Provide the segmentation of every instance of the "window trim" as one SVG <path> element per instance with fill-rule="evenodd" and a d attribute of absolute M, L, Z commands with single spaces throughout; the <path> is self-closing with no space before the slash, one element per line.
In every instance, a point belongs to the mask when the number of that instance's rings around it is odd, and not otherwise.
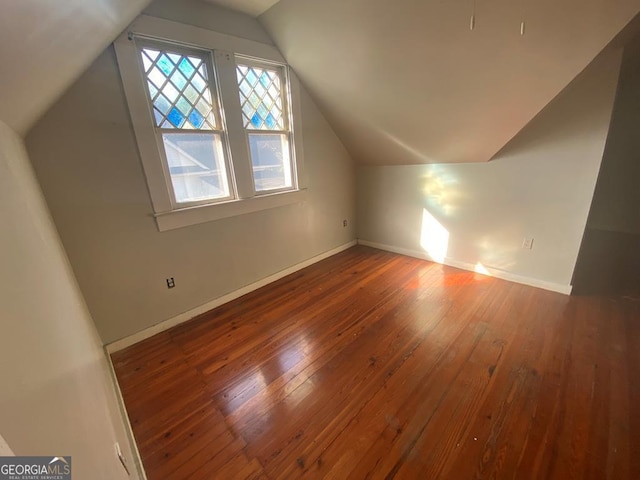
<path fill-rule="evenodd" d="M 147 101 L 147 109 L 154 131 L 158 153 L 164 175 L 168 198 L 172 211 L 183 208 L 224 202 L 236 199 L 235 178 L 228 141 L 227 129 L 220 94 L 220 88 L 216 72 L 214 57 L 211 50 L 189 46 L 180 43 L 163 41 L 143 36 L 137 36 L 131 40 L 135 43 L 137 55 L 137 65 L 140 73 L 144 72 L 141 63 L 139 50 L 146 47 L 162 50 L 166 46 L 174 47 L 173 50 L 180 54 L 189 54 L 201 56 L 205 61 L 214 108 L 214 115 L 217 129 L 211 130 L 190 130 L 177 128 L 171 129 L 156 126 L 153 120 L 153 106 L 149 100 L 150 94 L 147 79 L 143 76 L 144 94 Z M 209 199 L 186 202 L 178 202 L 169 170 L 169 164 L 163 137 L 163 133 L 174 134 L 192 134 L 196 133 L 220 135 L 224 155 L 223 160 L 225 167 L 225 173 L 229 194 L 214 200 Z"/>
<path fill-rule="evenodd" d="M 274 46 L 171 21 L 143 15 L 136 19 L 114 43 L 126 97 L 153 208 L 158 229 L 162 231 L 304 201 L 306 197 L 300 103 L 300 85 L 295 75 L 287 65 L 283 57 Z M 159 155 L 163 155 L 149 110 L 145 80 L 140 70 L 137 46 L 132 40 L 136 35 L 153 41 L 170 43 L 188 49 L 208 50 L 213 52 L 212 64 L 215 70 L 214 78 L 217 98 L 220 103 L 221 127 L 227 131 L 226 147 L 229 158 L 227 164 L 230 171 L 230 187 L 237 193 L 235 198 L 214 203 L 194 204 L 173 204 L 163 165 L 166 160 L 160 160 Z M 293 188 L 275 191 L 255 192 L 247 137 L 242 120 L 235 68 L 237 55 L 240 62 L 253 59 L 266 65 L 282 66 L 287 83 L 289 135 L 289 146 L 291 153 Z M 246 158 L 237 158 L 243 151 Z M 235 156 L 232 160 L 231 151 Z"/>
<path fill-rule="evenodd" d="M 290 173 L 292 180 L 292 186 L 278 189 L 272 189 L 259 191 L 255 189 L 255 177 L 253 177 L 254 181 L 254 196 L 261 196 L 290 191 L 298 189 L 298 184 L 296 168 L 296 149 L 294 144 L 295 138 L 293 134 L 293 126 L 294 122 L 292 110 L 291 78 L 290 80 L 289 70 L 285 64 L 255 58 L 243 55 L 235 54 L 236 65 L 241 64 L 251 67 L 262 68 L 270 68 L 280 70 L 283 93 L 283 108 L 284 130 L 273 130 L 251 129 L 246 127 L 243 119 L 242 124 L 244 132 L 246 147 L 250 157 L 249 135 L 261 135 L 278 134 L 287 136 L 289 153 Z M 251 157 L 248 161 L 252 162 Z"/>

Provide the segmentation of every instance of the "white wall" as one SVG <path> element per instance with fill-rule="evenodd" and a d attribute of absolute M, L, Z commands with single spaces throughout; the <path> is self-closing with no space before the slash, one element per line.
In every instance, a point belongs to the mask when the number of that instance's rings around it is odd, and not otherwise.
<path fill-rule="evenodd" d="M 565 290 L 570 283 L 608 131 L 621 57 L 620 50 L 601 56 L 488 164 L 363 167 L 358 168 L 358 238 L 423 255 L 427 253 L 421 244 L 424 210 L 434 217 L 449 234 L 444 261 L 474 266 L 478 264 L 539 283 L 547 282 L 552 289 Z M 524 237 L 534 237 L 533 250 L 521 249 Z M 422 244 L 428 244 L 434 232 L 427 232 Z"/>
<path fill-rule="evenodd" d="M 305 166 L 308 192 L 306 202 L 159 233 L 157 229 L 123 93 L 113 50 L 109 47 L 31 131 L 27 138 L 27 146 L 48 203 L 82 291 L 104 342 L 109 343 L 171 318 L 355 239 L 355 168 L 348 154 L 307 94 L 302 91 L 302 119 Z M 202 4 L 207 8 L 198 14 L 199 21 L 213 24 L 217 16 L 227 12 Z M 238 36 L 250 25 L 265 35 L 256 20 L 246 17 Z M 168 291 L 165 282 L 166 277 L 175 277 L 176 287 Z M 341 225 L 345 218 L 352 221 L 347 229 Z M 204 12 L 212 18 L 207 22 Z"/>
<path fill-rule="evenodd" d="M 16 455 L 72 455 L 73 478 L 113 480 L 128 478 L 115 456 L 113 443 L 118 439 L 127 458 L 132 459 L 101 344 L 74 277 L 34 175 L 22 140 L 4 123 L 0 122 L 0 218 L 3 224 L 0 239 L 0 304 L 2 309 L 0 320 L 0 432 Z"/>

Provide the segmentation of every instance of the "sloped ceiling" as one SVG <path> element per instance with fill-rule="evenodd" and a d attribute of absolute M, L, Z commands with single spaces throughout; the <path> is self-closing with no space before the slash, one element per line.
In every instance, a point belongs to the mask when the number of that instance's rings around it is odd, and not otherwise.
<path fill-rule="evenodd" d="M 475 29 L 471 32 L 469 24 L 474 2 L 441 0 L 282 0 L 258 18 L 324 111 L 337 133 L 356 160 L 371 164 L 394 164 L 484 162 L 489 160 L 545 106 L 586 67 L 589 63 L 640 10 L 640 0 L 476 0 Z M 521 36 L 520 25 L 525 20 L 525 34 Z"/>
<path fill-rule="evenodd" d="M 143 0 L 4 0 L 0 6 L 0 119 L 20 134 L 24 134 L 46 110 L 103 50 L 141 11 L 150 1 Z"/>
<path fill-rule="evenodd" d="M 254 17 L 256 17 L 264 12 L 278 2 L 278 0 L 204 0 L 204 1 L 230 9 L 244 13 Z"/>

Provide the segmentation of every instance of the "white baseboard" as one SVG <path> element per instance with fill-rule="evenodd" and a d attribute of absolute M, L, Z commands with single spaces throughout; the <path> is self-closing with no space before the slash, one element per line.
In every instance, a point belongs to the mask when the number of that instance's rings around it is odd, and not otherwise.
<path fill-rule="evenodd" d="M 251 284 L 192 309 L 134 334 L 106 345 L 107 352 L 110 353 L 116 352 L 187 321 L 195 317 L 262 287 L 286 276 L 343 251 L 359 243 L 354 240 L 285 269 Z"/>
<path fill-rule="evenodd" d="M 430 261 L 465 270 L 477 272 L 474 264 L 446 257 L 443 262 L 436 261 L 424 251 L 412 250 L 394 246 L 358 239 L 358 244 L 374 248 Z M 568 295 L 571 293 L 572 286 L 554 283 L 515 274 L 494 268 L 485 266 L 486 270 L 490 276 L 509 281 Z"/>
<path fill-rule="evenodd" d="M 133 456 L 133 463 L 135 468 L 136 478 L 139 480 L 147 480 L 146 472 L 143 465 L 141 457 L 134 435 L 120 387 L 117 378 L 112 360 L 105 346 L 105 354 L 110 376 L 113 384 L 120 415 L 124 424 L 127 437 L 131 453 Z M 129 466 L 130 469 L 130 462 L 128 462 Z"/>

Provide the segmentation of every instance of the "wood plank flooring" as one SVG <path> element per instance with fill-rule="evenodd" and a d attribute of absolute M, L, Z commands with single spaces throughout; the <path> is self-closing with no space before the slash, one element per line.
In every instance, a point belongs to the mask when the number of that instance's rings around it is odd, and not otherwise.
<path fill-rule="evenodd" d="M 111 356 L 149 480 L 216 479 L 511 479 L 640 479 L 640 303 L 637 299 L 565 296 L 415 259 L 359 246 L 346 251 Z"/>

